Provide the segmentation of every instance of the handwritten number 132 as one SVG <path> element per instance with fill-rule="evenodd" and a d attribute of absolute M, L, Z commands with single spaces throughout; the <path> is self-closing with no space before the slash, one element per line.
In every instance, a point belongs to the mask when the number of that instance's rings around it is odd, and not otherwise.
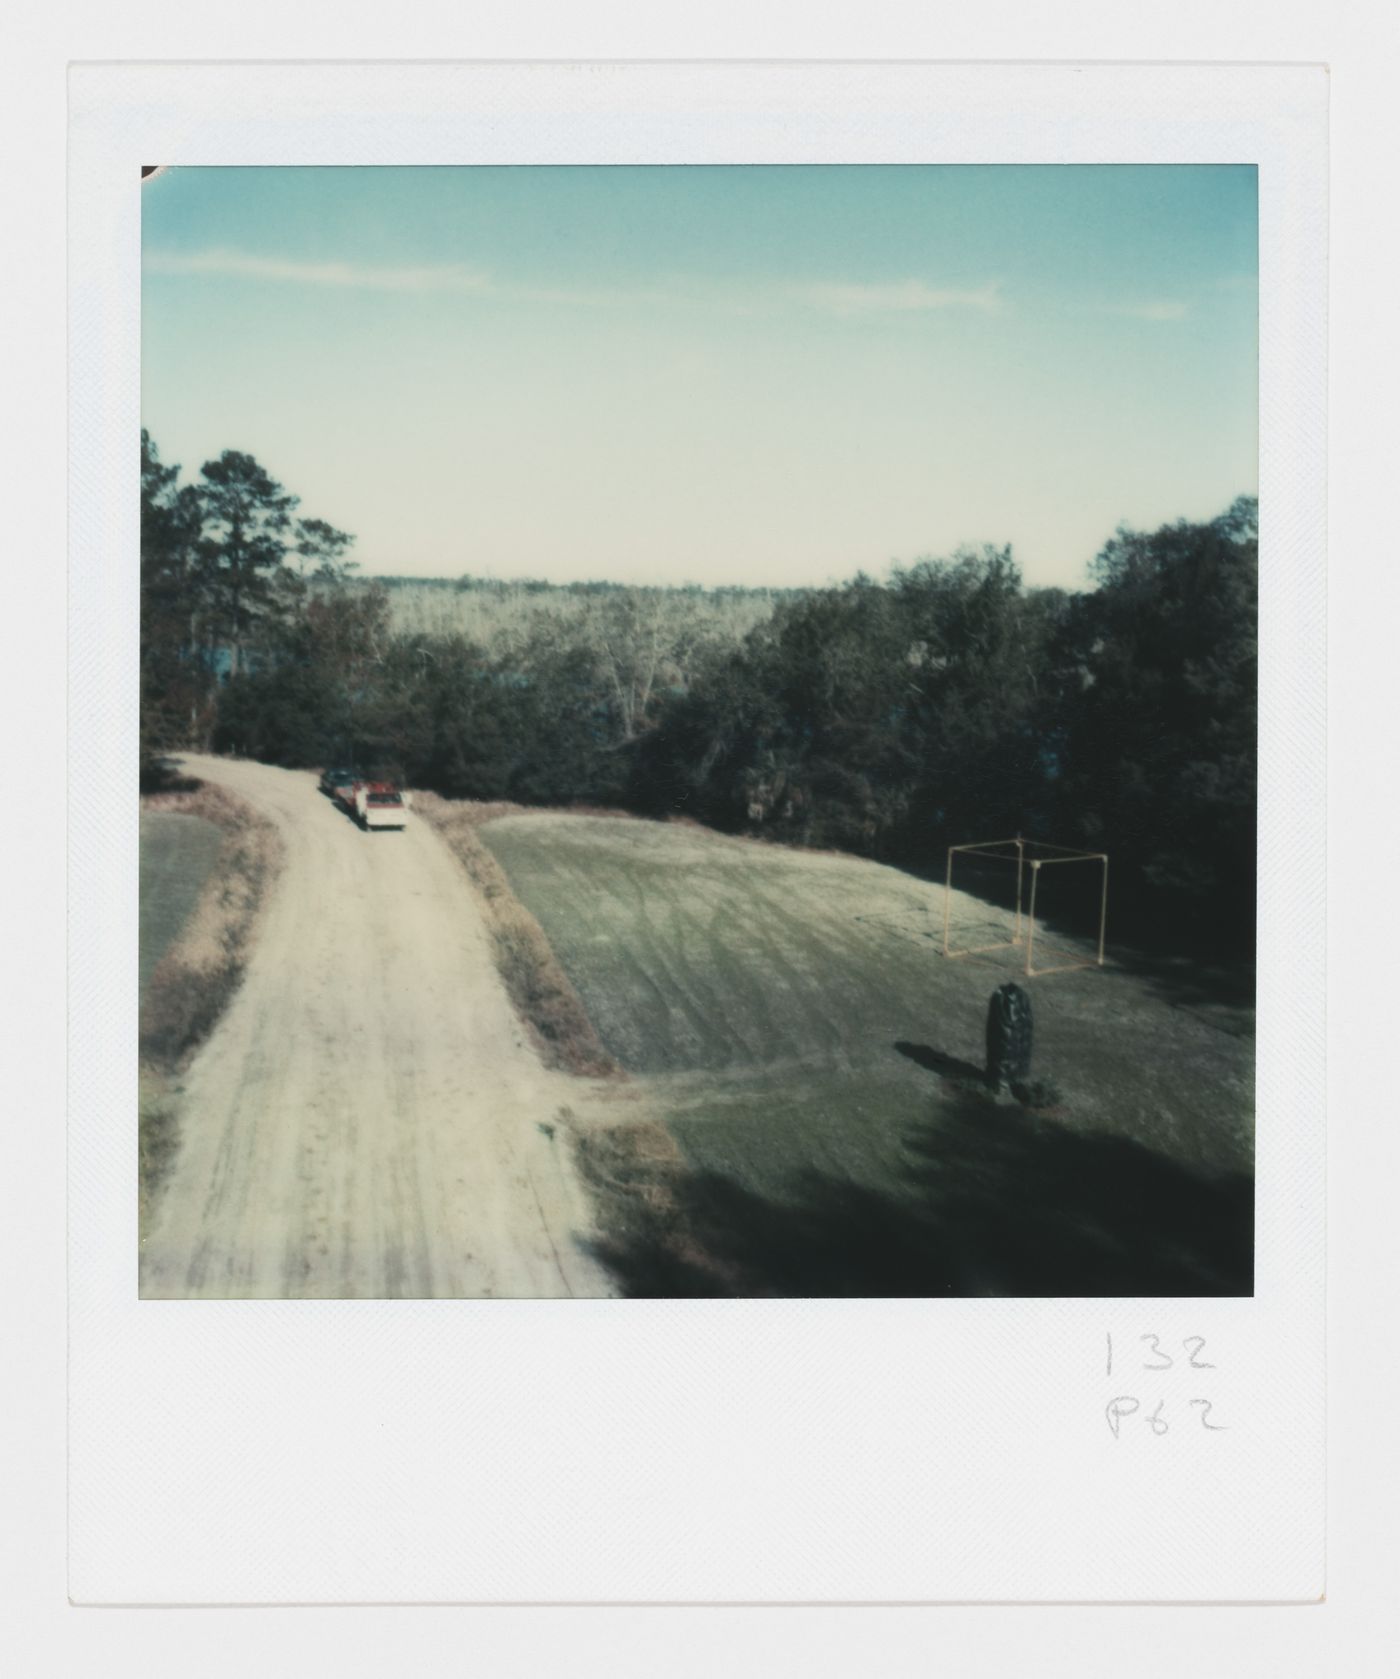
<path fill-rule="evenodd" d="M 1138 1339 L 1150 1344 L 1150 1349 L 1158 1362 L 1144 1362 L 1143 1369 L 1160 1371 L 1172 1368 L 1175 1361 L 1160 1345 L 1159 1337 L 1154 1334 L 1144 1334 Z M 1214 1369 L 1215 1365 L 1197 1358 L 1205 1344 L 1205 1337 L 1194 1335 L 1183 1338 L 1183 1345 L 1187 1350 L 1187 1361 L 1190 1367 L 1196 1369 Z M 1113 1369 L 1113 1343 L 1111 1332 L 1107 1337 L 1107 1373 L 1111 1376 Z"/>

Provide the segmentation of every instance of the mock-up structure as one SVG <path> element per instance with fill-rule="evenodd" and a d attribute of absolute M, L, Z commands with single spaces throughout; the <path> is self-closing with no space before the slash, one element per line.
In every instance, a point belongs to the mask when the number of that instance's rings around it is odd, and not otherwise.
<path fill-rule="evenodd" d="M 954 958 L 1025 947 L 1024 974 L 1032 978 L 1104 964 L 1109 854 L 1066 847 L 1018 836 L 1012 839 L 966 843 L 947 847 L 943 955 Z M 1090 957 L 1048 946 L 1043 936 L 1040 941 L 1041 957 L 1064 958 L 1042 967 L 1035 967 L 1037 940 L 1035 914 L 1042 869 L 1070 865 L 1098 865 L 1102 872 L 1096 954 Z M 1012 937 L 991 943 L 960 948 L 953 947 L 951 911 L 954 863 L 956 855 L 975 855 L 1002 860 L 1015 869 L 1015 905 Z M 1026 871 L 1030 874 L 1028 901 L 1025 886 Z"/>

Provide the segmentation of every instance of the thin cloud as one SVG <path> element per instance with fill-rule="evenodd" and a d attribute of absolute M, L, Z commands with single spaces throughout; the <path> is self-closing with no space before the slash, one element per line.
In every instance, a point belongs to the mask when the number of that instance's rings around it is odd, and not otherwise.
<path fill-rule="evenodd" d="M 1236 272 L 1220 276 L 1213 284 L 1215 290 L 1231 292 L 1257 292 L 1259 285 L 1258 273 Z"/>
<path fill-rule="evenodd" d="M 799 300 L 815 308 L 842 315 L 921 312 L 963 308 L 991 313 L 1003 307 L 997 282 L 974 289 L 935 288 L 915 279 L 901 282 L 880 284 L 841 283 L 837 282 L 814 284 L 796 288 L 795 294 Z"/>
<path fill-rule="evenodd" d="M 146 269 L 163 274 L 245 278 L 304 285 L 405 293 L 447 292 L 480 293 L 490 288 L 486 273 L 460 264 L 380 266 L 340 262 L 311 262 L 256 256 L 232 250 L 216 249 L 190 253 L 150 252 L 145 259 Z"/>
<path fill-rule="evenodd" d="M 485 270 L 461 264 L 382 266 L 340 261 L 317 262 L 252 254 L 225 247 L 193 252 L 148 252 L 144 260 L 146 271 L 156 274 L 231 278 L 315 287 L 413 294 L 456 294 L 528 304 L 582 308 L 685 305 L 754 312 L 792 303 L 843 316 L 962 309 L 996 312 L 1002 305 L 997 282 L 974 289 L 938 289 L 916 280 L 885 284 L 819 283 L 777 289 L 720 284 L 698 286 L 678 276 L 659 287 L 577 288 L 542 286 L 499 279 Z"/>
<path fill-rule="evenodd" d="M 485 289 L 501 299 L 552 306 L 590 308 L 603 307 L 665 305 L 690 296 L 678 288 L 674 290 L 613 288 L 585 289 L 489 284 Z"/>
<path fill-rule="evenodd" d="M 1156 301 L 1109 306 L 1105 312 L 1116 316 L 1153 322 L 1167 322 L 1181 320 L 1189 313 L 1189 306 L 1183 301 Z"/>
<path fill-rule="evenodd" d="M 143 259 L 148 272 L 170 275 L 235 278 L 320 287 L 417 294 L 455 294 L 552 306 L 577 307 L 637 306 L 671 302 L 692 295 L 679 286 L 667 289 L 609 288 L 588 289 L 531 285 L 499 280 L 483 269 L 463 264 L 430 264 L 403 266 L 380 266 L 338 261 L 314 262 L 254 255 L 231 249 L 221 248 L 189 253 L 152 251 Z"/>

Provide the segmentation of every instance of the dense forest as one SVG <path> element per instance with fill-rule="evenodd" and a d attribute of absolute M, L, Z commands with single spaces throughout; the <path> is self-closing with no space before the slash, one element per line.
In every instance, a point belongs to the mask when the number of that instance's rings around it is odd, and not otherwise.
<path fill-rule="evenodd" d="M 637 588 L 605 584 L 396 584 L 358 578 L 348 557 L 354 539 L 323 520 L 300 517 L 298 501 L 249 455 L 228 450 L 187 484 L 142 432 L 141 767 L 147 785 L 170 754 L 196 746 L 298 767 L 338 761 L 455 797 L 618 807 L 654 816 L 684 814 L 717 828 L 862 853 L 917 870 L 940 871 L 946 844 L 1018 833 L 1106 850 L 1113 856 L 1115 920 L 1120 933 L 1243 955 L 1252 948 L 1255 874 L 1257 505 L 1243 497 L 1212 522 L 1115 533 L 1091 563 L 1084 592 L 1025 587 L 1010 548 L 983 547 L 804 592 Z"/>

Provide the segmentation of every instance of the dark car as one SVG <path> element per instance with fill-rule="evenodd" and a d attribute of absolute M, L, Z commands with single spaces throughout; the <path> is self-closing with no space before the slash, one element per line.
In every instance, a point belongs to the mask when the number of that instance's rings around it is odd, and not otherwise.
<path fill-rule="evenodd" d="M 334 798 L 337 788 L 349 785 L 356 779 L 355 772 L 346 768 L 335 767 L 325 769 L 321 776 L 319 785 L 322 792 Z"/>

